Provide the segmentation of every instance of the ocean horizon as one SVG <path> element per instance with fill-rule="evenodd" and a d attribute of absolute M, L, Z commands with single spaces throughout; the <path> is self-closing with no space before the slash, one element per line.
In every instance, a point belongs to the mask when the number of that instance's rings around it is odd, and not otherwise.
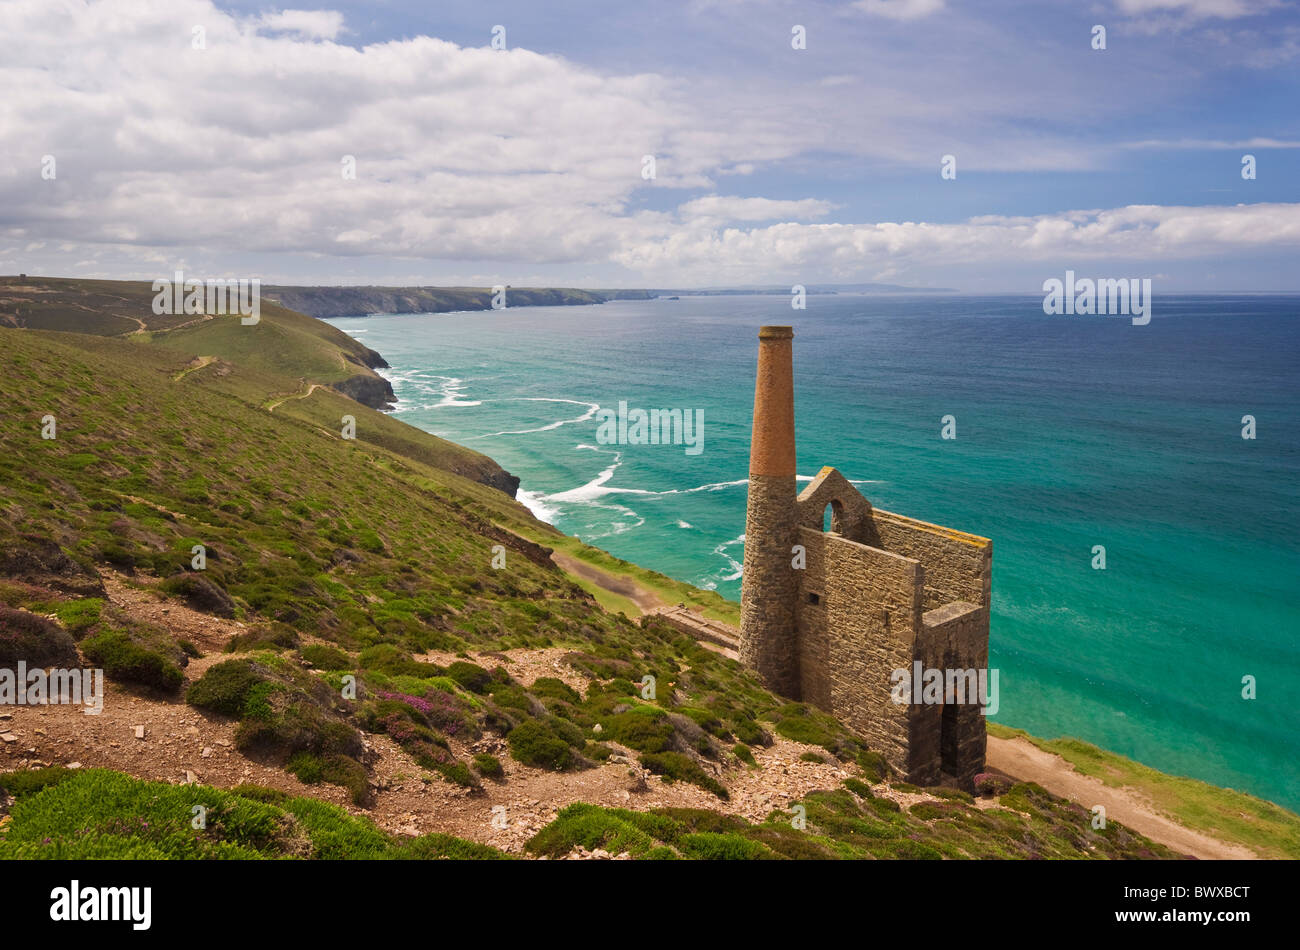
<path fill-rule="evenodd" d="M 326 320 L 385 356 L 399 419 L 490 456 L 521 479 L 519 500 L 556 527 L 619 557 L 739 600 L 757 329 L 762 324 L 793 324 L 798 473 L 807 482 L 826 464 L 838 468 L 876 507 L 991 538 L 995 547 L 989 665 L 1000 670 L 1000 722 L 1043 737 L 1071 735 L 1162 770 L 1253 793 L 1294 809 L 1300 807 L 1300 717 L 1290 699 L 1300 694 L 1300 649 L 1295 638 L 1300 566 L 1300 393 L 1294 378 L 1300 350 L 1300 295 L 1157 295 L 1149 325 L 1133 326 L 1127 317 L 1047 316 L 1040 295 L 812 295 L 801 312 L 782 296 L 731 296 Z M 700 444 L 612 444 L 601 436 L 601 409 L 689 410 Z M 1256 699 L 1243 698 L 1243 677 L 1255 677 Z M 1246 415 L 1255 418 L 1256 438 L 1241 438 Z"/>

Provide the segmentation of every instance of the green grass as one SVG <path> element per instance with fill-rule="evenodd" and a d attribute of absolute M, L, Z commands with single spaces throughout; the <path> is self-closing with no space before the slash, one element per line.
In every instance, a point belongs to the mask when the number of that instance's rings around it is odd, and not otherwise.
<path fill-rule="evenodd" d="M 268 307 L 256 329 L 217 319 L 189 329 L 150 315 L 135 286 L 68 281 L 51 299 L 19 301 L 20 325 L 73 327 L 103 336 L 0 327 L 0 367 L 6 378 L 7 410 L 0 418 L 0 596 L 13 624 L 77 660 L 70 631 L 91 647 L 130 653 L 132 645 L 178 664 L 186 654 L 167 631 L 129 624 L 109 606 L 95 570 L 107 564 L 135 574 L 128 581 L 246 625 L 234 656 L 189 684 L 187 697 L 206 714 L 233 717 L 239 750 L 288 766 L 306 781 L 335 781 L 359 797 L 366 784 L 358 729 L 387 733 L 418 766 L 471 789 L 493 768 L 452 756 L 450 738 L 508 737 L 512 756 L 536 768 L 586 768 L 623 746 L 668 781 L 691 781 L 725 799 L 728 777 L 744 767 L 730 751 L 771 742 L 771 732 L 819 747 L 874 783 L 885 777 L 884 761 L 831 716 L 774 696 L 738 665 L 656 619 L 642 625 L 600 608 L 600 600 L 553 566 L 535 544 L 558 549 L 733 624 L 737 605 L 618 560 L 559 534 L 490 484 L 496 464 L 325 389 L 265 411 L 268 398 L 294 393 L 367 355 L 319 323 Z M 1019 786 L 988 812 L 949 798 L 915 816 L 886 800 L 840 790 L 836 799 L 806 798 L 813 835 L 794 831 L 783 813 L 749 829 L 717 818 L 652 816 L 653 827 L 615 816 L 646 836 L 640 857 L 762 854 L 793 856 L 916 857 L 1145 856 L 1162 852 L 1125 833 L 1095 839 L 1072 809 Z M 230 806 L 266 805 L 293 828 L 282 847 L 316 855 L 390 854 L 391 840 L 362 825 L 342 825 L 315 800 L 274 801 L 258 791 Z M 582 696 L 551 677 L 525 687 L 476 653 L 560 646 L 569 665 L 595 678 Z M 138 840 L 141 856 L 193 847 L 214 856 L 248 847 L 237 835 L 229 839 Z M 1285 850 L 1294 839 L 1293 815 L 1241 808 Z M 414 659 L 430 649 L 467 656 L 445 668 Z M 59 439 L 40 439 L 40 418 L 50 412 L 59 418 Z M 139 309 L 150 332 L 115 339 Z M 207 549 L 207 570 L 187 572 L 194 543 Z M 343 413 L 357 417 L 357 440 L 338 437 Z M 508 570 L 489 569 L 497 543 L 508 546 Z M 656 699 L 642 700 L 638 684 L 649 674 L 658 680 Z M 108 798 L 133 814 L 134 798 L 114 791 Z M 430 839 L 427 854 L 456 851 L 448 842 Z M 357 677 L 355 698 L 343 696 L 344 675 Z M 103 319 L 72 319 L 83 304 Z"/>
<path fill-rule="evenodd" d="M 1089 811 L 1050 795 L 1036 786 L 1018 785 L 1008 799 L 1009 807 L 983 811 L 958 798 L 921 803 L 905 813 L 890 801 L 886 809 L 878 799 L 862 802 L 847 791 L 817 791 L 790 805 L 802 805 L 802 827 L 795 809 L 775 810 L 763 822 L 753 823 L 739 817 L 695 808 L 658 808 L 643 812 L 581 804 L 570 805 L 526 843 L 526 851 L 536 856 L 563 857 L 577 847 L 627 853 L 635 859 L 690 858 L 701 860 L 1083 858 L 1169 859 L 1177 855 L 1111 821 L 1102 833 L 1091 829 Z"/>
<path fill-rule="evenodd" d="M 96 769 L 43 776 L 43 784 L 0 773 L 0 785 L 16 795 L 11 822 L 0 834 L 0 859 L 437 859 L 500 859 L 509 857 L 500 851 L 440 833 L 402 841 L 380 830 L 365 818 L 352 816 L 336 806 L 308 798 L 291 798 L 266 790 L 250 789 L 247 795 L 200 785 L 174 785 L 135 779 L 117 772 Z"/>

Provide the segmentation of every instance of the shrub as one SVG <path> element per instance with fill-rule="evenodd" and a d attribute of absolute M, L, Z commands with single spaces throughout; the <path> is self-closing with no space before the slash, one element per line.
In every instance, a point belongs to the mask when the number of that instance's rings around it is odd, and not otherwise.
<path fill-rule="evenodd" d="M 499 780 L 504 777 L 504 769 L 500 762 L 495 756 L 488 753 L 477 753 L 473 759 L 475 767 L 482 776 Z"/>
<path fill-rule="evenodd" d="M 404 859 L 425 860 L 447 859 L 454 860 L 514 860 L 511 855 L 492 847 L 438 833 L 431 833 L 413 839 L 400 845 L 400 850 L 393 856 Z"/>
<path fill-rule="evenodd" d="M 361 650 L 358 661 L 361 668 L 374 670 L 393 676 L 409 675 L 419 678 L 427 678 L 442 674 L 444 670 L 431 664 L 422 663 L 390 644 L 380 644 Z"/>
<path fill-rule="evenodd" d="M 82 634 L 99 622 L 104 602 L 101 598 L 85 598 L 77 600 L 62 602 L 54 606 L 54 611 L 65 628 L 75 636 Z"/>
<path fill-rule="evenodd" d="M 513 758 L 526 765 L 557 771 L 563 771 L 575 765 L 575 757 L 572 747 L 552 729 L 550 723 L 544 720 L 528 719 L 512 729 L 507 738 Z"/>
<path fill-rule="evenodd" d="M 556 858 L 563 857 L 579 845 L 588 849 L 603 848 L 615 854 L 627 852 L 635 857 L 646 856 L 658 843 L 636 824 L 635 813 L 619 809 L 611 809 L 577 802 L 562 809 L 551 823 L 542 829 L 526 843 L 525 848 L 532 853 Z"/>
<path fill-rule="evenodd" d="M 878 784 L 886 779 L 892 771 L 881 754 L 870 750 L 863 750 L 857 758 L 857 763 L 863 772 L 865 779 L 873 784 Z"/>
<path fill-rule="evenodd" d="M 771 736 L 754 720 L 742 717 L 738 717 L 730 721 L 731 730 L 737 740 L 748 745 L 761 745 L 766 746 L 771 744 L 772 740 Z"/>
<path fill-rule="evenodd" d="M 668 747 L 675 732 L 664 711 L 655 707 L 639 706 L 613 716 L 606 724 L 610 738 L 638 751 L 650 753 L 664 752 Z"/>
<path fill-rule="evenodd" d="M 179 666 L 161 654 L 134 643 L 126 633 L 112 630 L 83 641 L 82 650 L 89 661 L 105 670 L 105 675 L 115 680 L 141 685 L 170 693 L 178 690 L 185 678 Z"/>
<path fill-rule="evenodd" d="M 187 692 L 186 700 L 189 704 L 219 714 L 238 718 L 244 714 L 245 708 L 256 687 L 269 683 L 268 679 L 254 670 L 250 660 L 230 660 L 210 667 L 199 680 L 192 684 Z"/>
<path fill-rule="evenodd" d="M 822 764 L 825 760 L 822 755 L 812 752 L 805 752 L 800 755 L 800 760 L 803 761 Z"/>
<path fill-rule="evenodd" d="M 259 625 L 232 638 L 225 647 L 226 653 L 249 652 L 260 649 L 279 650 L 296 647 L 299 639 L 298 632 L 285 623 L 274 621 L 268 624 Z"/>
<path fill-rule="evenodd" d="M 476 789 L 480 787 L 478 779 L 463 762 L 451 762 L 438 764 L 435 769 L 449 781 L 467 788 Z"/>
<path fill-rule="evenodd" d="M 496 685 L 491 694 L 493 702 L 502 707 L 518 710 L 527 715 L 532 715 L 533 702 L 525 691 L 516 684 Z"/>
<path fill-rule="evenodd" d="M 755 860 L 776 858 L 775 854 L 766 845 L 735 834 L 695 833 L 683 836 L 676 845 L 689 857 L 707 860 Z"/>
<path fill-rule="evenodd" d="M 182 598 L 190 608 L 198 611 L 228 618 L 235 615 L 235 603 L 228 593 L 207 577 L 200 574 L 186 571 L 176 574 L 164 580 L 159 586 L 163 592 Z"/>
<path fill-rule="evenodd" d="M 651 772 L 662 776 L 668 781 L 682 780 L 698 786 L 725 800 L 730 799 L 727 789 L 705 772 L 695 760 L 681 753 L 666 751 L 667 752 L 646 753 L 640 756 L 640 763 Z"/>
<path fill-rule="evenodd" d="M 364 767 L 353 759 L 341 754 L 332 754 L 322 757 L 309 752 L 298 752 L 290 758 L 285 769 L 306 784 L 316 784 L 323 782 L 341 786 L 348 790 L 354 805 L 364 805 L 369 797 L 369 777 Z"/>
<path fill-rule="evenodd" d="M 16 669 L 17 662 L 23 660 L 30 668 L 41 667 L 75 668 L 80 665 L 75 644 L 71 635 L 53 622 L 30 612 L 0 605 L 0 668 Z"/>
<path fill-rule="evenodd" d="M 871 799 L 875 797 L 869 785 L 856 778 L 849 778 L 844 781 L 844 786 L 861 798 L 866 799 Z"/>
<path fill-rule="evenodd" d="M 528 690 L 544 702 L 548 699 L 560 700 L 572 704 L 576 704 L 581 702 L 580 694 L 561 680 L 553 677 L 539 677 Z"/>
<path fill-rule="evenodd" d="M 493 680 L 493 673 L 475 664 L 463 661 L 456 661 L 449 665 L 446 671 L 446 675 L 453 679 L 457 684 L 472 692 L 483 693 Z"/>
<path fill-rule="evenodd" d="M 744 763 L 753 766 L 757 764 L 752 752 L 748 746 L 742 743 L 737 743 L 733 748 L 733 754 Z"/>
<path fill-rule="evenodd" d="M 7 794 L 16 799 L 22 799 L 75 776 L 78 771 L 53 766 L 30 770 L 0 773 L 0 794 Z"/>
<path fill-rule="evenodd" d="M 341 650 L 327 645 L 313 644 L 301 648 L 300 653 L 304 659 L 314 667 L 328 671 L 340 671 L 354 669 L 353 662 L 349 655 Z"/>
<path fill-rule="evenodd" d="M 974 785 L 976 790 L 981 796 L 988 797 L 1005 794 L 1014 783 L 1004 776 L 992 773 L 979 773 L 974 778 Z"/>

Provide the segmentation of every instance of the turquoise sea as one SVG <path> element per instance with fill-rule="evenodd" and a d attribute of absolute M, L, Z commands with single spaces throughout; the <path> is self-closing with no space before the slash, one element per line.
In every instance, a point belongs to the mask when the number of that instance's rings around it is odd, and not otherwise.
<path fill-rule="evenodd" d="M 383 316 L 329 321 L 383 354 L 398 398 L 397 418 L 490 455 L 522 480 L 520 498 L 557 527 L 627 559 L 738 600 L 757 328 L 766 323 L 794 324 L 798 469 L 807 478 L 827 463 L 840 469 L 876 506 L 994 539 L 991 664 L 1000 670 L 1000 721 L 1046 737 L 1074 735 L 1162 770 L 1235 787 L 1300 810 L 1300 296 L 1156 296 L 1150 324 L 1136 327 L 1126 317 L 1044 316 L 1041 296 L 809 296 L 806 311 L 793 311 L 784 296 L 720 296 L 452 314 Z M 690 456 L 684 446 L 599 444 L 596 409 L 630 406 L 703 412 L 703 452 Z M 940 439 L 942 416 L 955 416 L 957 439 Z M 1256 418 L 1257 438 L 1241 438 L 1245 414 Z M 1093 569 L 1095 545 L 1105 546 L 1106 570 Z M 1255 677 L 1256 699 L 1242 698 L 1245 676 Z"/>

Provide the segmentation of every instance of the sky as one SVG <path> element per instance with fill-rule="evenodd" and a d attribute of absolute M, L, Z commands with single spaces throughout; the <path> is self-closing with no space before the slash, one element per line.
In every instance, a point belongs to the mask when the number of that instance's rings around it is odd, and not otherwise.
<path fill-rule="evenodd" d="M 673 288 L 878 282 L 979 293 L 1038 292 L 1048 277 L 1151 278 L 1156 292 L 1300 291 L 1300 13 L 1295 0 L 1089 0 L 1055 2 L 662 0 L 652 3 L 391 0 L 296 9 L 239 0 L 0 0 L 0 273 L 156 280 L 181 269 L 190 277 L 259 278 L 269 283 Z"/>

